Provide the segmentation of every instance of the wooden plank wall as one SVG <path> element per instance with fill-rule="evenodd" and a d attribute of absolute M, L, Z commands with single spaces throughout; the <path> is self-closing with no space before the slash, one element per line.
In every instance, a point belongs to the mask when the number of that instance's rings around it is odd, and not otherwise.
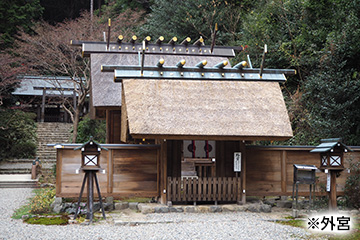
<path fill-rule="evenodd" d="M 106 120 L 107 126 L 107 137 L 106 142 L 109 143 L 121 143 L 121 138 L 120 140 L 121 134 L 121 120 L 120 122 L 121 116 L 121 111 L 119 110 L 106 110 L 106 114 L 107 122 Z"/>
<path fill-rule="evenodd" d="M 293 164 L 303 164 L 319 166 L 320 160 L 319 154 L 309 152 L 313 148 L 290 148 L 258 147 L 254 147 L 248 146 L 246 151 L 247 155 L 246 163 L 247 167 L 246 172 L 246 183 L 247 195 L 252 196 L 292 196 L 293 172 Z M 318 182 L 316 186 L 316 191 L 320 194 L 325 194 L 322 190 L 326 185 L 326 174 L 322 172 L 316 172 L 316 177 L 318 177 Z M 346 179 L 349 175 L 348 171 L 343 171 L 337 181 L 337 189 L 338 195 L 342 195 L 344 188 Z M 345 167 L 348 168 L 349 166 L 348 160 L 360 161 L 360 151 L 357 151 L 349 153 L 345 153 Z M 299 195 L 308 196 L 309 194 L 309 185 L 305 185 L 299 184 Z"/>
<path fill-rule="evenodd" d="M 130 197 L 134 196 L 151 197 L 156 197 L 158 193 L 157 184 L 157 151 L 152 149 L 144 150 L 138 151 L 140 150 L 129 150 L 113 151 L 113 189 L 112 196 L 117 197 L 123 197 L 121 196 Z"/>
<path fill-rule="evenodd" d="M 142 147 L 137 148 L 123 147 L 116 149 L 109 148 L 109 151 L 102 151 L 100 161 L 101 167 L 106 170 L 106 174 L 98 174 L 102 195 L 107 196 L 112 196 L 116 198 L 134 196 L 155 197 L 160 195 L 160 180 L 161 174 L 159 162 L 160 150 L 159 146 L 150 148 Z M 311 148 L 300 147 L 296 148 L 282 147 L 262 147 L 246 146 L 246 192 L 248 196 L 291 196 L 293 179 L 293 164 L 308 164 L 318 166 L 320 161 L 318 154 L 310 153 Z M 84 173 L 76 175 L 75 171 L 81 166 L 81 155 L 80 150 L 75 151 L 71 148 L 57 149 L 57 197 L 78 197 Z M 216 151 L 216 177 L 234 177 L 233 166 L 233 151 L 240 151 L 240 142 L 217 142 Z M 171 141 L 167 140 L 167 177 L 180 177 L 181 171 L 181 141 Z M 348 160 L 360 161 L 360 147 L 355 152 L 345 153 L 345 167 L 349 167 Z M 348 175 L 347 171 L 343 171 L 341 175 L 337 180 L 338 186 L 337 191 L 341 196 Z M 317 187 L 317 191 L 326 186 L 326 174 L 318 171 L 315 175 L 320 178 Z M 308 185 L 300 185 L 299 194 L 308 196 Z"/>
<path fill-rule="evenodd" d="M 113 196 L 116 198 L 137 196 L 142 197 L 156 197 L 159 195 L 158 188 L 158 177 L 157 173 L 158 169 L 158 147 L 147 148 L 144 144 L 145 148 L 141 148 L 109 149 L 109 151 L 102 150 L 100 157 L 100 166 L 106 170 L 105 174 L 99 173 L 97 174 L 99 181 L 102 196 Z M 57 149 L 57 166 L 56 195 L 59 197 L 78 197 L 80 192 L 82 181 L 85 173 L 76 174 L 76 169 L 80 168 L 81 164 L 81 154 L 80 150 L 73 151 L 73 148 L 64 148 L 62 149 Z M 83 196 L 86 197 L 86 187 Z"/>
<path fill-rule="evenodd" d="M 76 170 L 80 168 L 81 164 L 81 150 L 65 149 L 57 149 L 57 166 L 56 191 L 56 195 L 60 197 L 78 197 L 81 189 L 82 182 L 84 177 L 84 173 L 80 172 L 79 174 L 76 174 Z M 98 173 L 97 175 L 100 186 L 101 195 L 107 196 L 106 188 L 107 190 L 108 181 L 107 174 Z M 105 169 L 109 168 L 108 167 L 108 151 L 102 151 L 100 157 L 100 166 Z M 87 193 L 86 186 L 82 197 L 86 197 Z M 95 196 L 97 196 L 97 190 L 94 190 Z"/>

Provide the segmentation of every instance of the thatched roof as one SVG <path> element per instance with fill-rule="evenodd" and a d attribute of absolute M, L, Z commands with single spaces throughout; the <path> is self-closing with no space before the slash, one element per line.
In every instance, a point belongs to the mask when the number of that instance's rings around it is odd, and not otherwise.
<path fill-rule="evenodd" d="M 292 130 L 281 90 L 278 83 L 272 82 L 208 81 L 156 80 L 123 80 L 123 89 L 125 98 L 126 114 L 128 121 L 129 133 L 135 138 L 195 139 L 240 140 L 280 140 L 292 137 Z M 114 73 L 106 73 L 100 72 L 101 65 L 139 65 L 139 55 L 111 54 L 91 54 L 91 62 L 93 83 L 92 88 L 93 105 L 97 107 L 102 106 L 121 106 L 121 83 L 113 83 Z M 202 60 L 207 59 L 209 68 L 227 58 L 216 57 L 166 56 L 145 55 L 145 66 L 155 66 L 160 58 L 165 58 L 165 66 L 173 66 L 182 59 L 186 60 L 186 66 L 193 66 Z"/>
<path fill-rule="evenodd" d="M 123 83 L 130 134 L 134 137 L 144 138 L 163 137 L 168 139 L 172 138 L 189 139 L 240 139 L 249 140 L 272 139 L 286 139 L 292 137 L 292 131 L 288 115 L 280 88 L 278 83 L 264 82 L 213 82 L 188 81 L 150 80 L 145 81 L 131 80 L 124 80 Z"/>

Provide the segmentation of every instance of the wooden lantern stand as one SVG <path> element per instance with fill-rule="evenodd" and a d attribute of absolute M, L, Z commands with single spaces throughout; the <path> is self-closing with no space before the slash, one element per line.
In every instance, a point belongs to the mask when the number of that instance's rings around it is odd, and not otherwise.
<path fill-rule="evenodd" d="M 329 209 L 332 210 L 336 210 L 337 208 L 337 198 L 336 183 L 336 179 L 337 171 L 331 170 L 329 170 L 330 174 L 330 184 L 329 201 Z"/>
<path fill-rule="evenodd" d="M 319 169 L 330 175 L 330 189 L 326 189 L 329 191 L 329 210 L 337 210 L 337 200 L 336 183 L 336 179 L 345 168 L 344 165 L 344 152 L 353 151 L 347 146 L 342 142 L 341 138 L 332 138 L 330 139 L 322 139 L 321 144 L 317 146 L 312 150 L 310 152 L 316 153 L 320 153 L 320 165 Z"/>
<path fill-rule="evenodd" d="M 87 219 L 90 219 L 90 224 L 92 223 L 93 219 L 94 212 L 93 208 L 94 196 L 94 180 L 95 182 L 99 198 L 100 205 L 104 219 L 106 218 L 101 196 L 100 189 L 97 177 L 97 172 L 102 171 L 100 164 L 100 155 L 101 149 L 108 149 L 101 147 L 101 145 L 95 141 L 90 136 L 90 140 L 79 147 L 73 150 L 77 150 L 81 149 L 81 153 L 82 157 L 81 166 L 80 170 L 85 172 L 84 178 L 82 184 L 80 193 L 74 217 L 74 221 L 75 220 L 81 208 L 79 208 L 82 196 L 86 182 L 87 182 Z"/>
<path fill-rule="evenodd" d="M 81 170 L 85 172 L 85 173 L 80 193 L 76 208 L 76 211 L 74 217 L 74 221 L 80 211 L 80 204 L 85 185 L 87 179 L 87 219 L 90 219 L 90 224 L 92 224 L 94 211 L 93 212 L 94 192 L 94 180 L 96 181 L 95 182 L 99 198 L 100 205 L 102 212 L 103 218 L 106 220 L 105 212 L 104 209 L 99 185 L 96 173 L 101 169 L 98 168 L 82 168 Z"/>

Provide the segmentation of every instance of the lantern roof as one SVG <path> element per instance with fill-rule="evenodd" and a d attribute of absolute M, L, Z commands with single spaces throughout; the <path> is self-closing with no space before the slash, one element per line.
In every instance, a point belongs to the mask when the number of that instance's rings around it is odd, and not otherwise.
<path fill-rule="evenodd" d="M 107 148 L 103 147 L 101 147 L 100 143 L 96 142 L 91 135 L 90 138 L 87 142 L 83 143 L 80 147 L 75 148 L 74 150 L 78 150 L 83 148 L 87 145 L 89 144 L 92 145 L 94 144 L 96 147 L 101 149 L 108 150 Z"/>
<path fill-rule="evenodd" d="M 312 150 L 309 152 L 315 152 L 313 153 L 320 152 L 318 153 L 328 152 L 332 150 L 337 146 L 342 148 L 345 150 L 350 151 L 354 151 L 351 149 L 343 143 L 341 138 L 331 138 L 329 139 L 321 139 L 321 144 L 317 146 Z"/>

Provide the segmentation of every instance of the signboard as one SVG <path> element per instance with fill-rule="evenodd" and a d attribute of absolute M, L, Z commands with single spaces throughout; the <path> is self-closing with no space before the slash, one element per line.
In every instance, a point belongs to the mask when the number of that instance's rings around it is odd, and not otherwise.
<path fill-rule="evenodd" d="M 234 172 L 241 172 L 241 152 L 234 152 Z"/>
<path fill-rule="evenodd" d="M 329 192 L 330 192 L 331 178 L 330 172 L 328 172 L 327 175 L 327 180 L 326 191 Z"/>

